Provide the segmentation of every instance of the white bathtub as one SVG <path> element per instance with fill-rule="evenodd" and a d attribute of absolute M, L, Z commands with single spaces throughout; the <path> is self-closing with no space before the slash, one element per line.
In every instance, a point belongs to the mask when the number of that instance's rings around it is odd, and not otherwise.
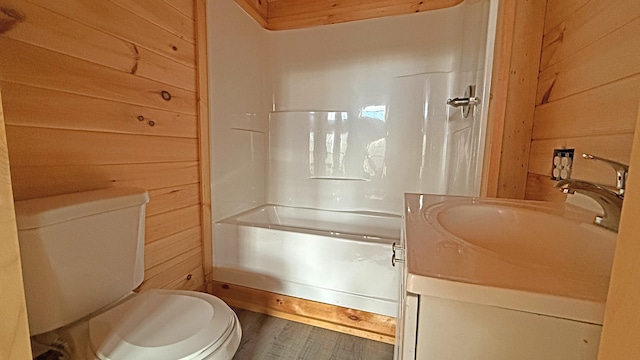
<path fill-rule="evenodd" d="M 286 207 L 274 205 L 265 205 L 214 224 L 214 276 L 215 280 L 335 305 L 391 316 L 395 316 L 398 290 L 398 272 L 391 265 L 391 245 L 400 240 L 401 217 L 395 215 L 363 212 L 348 212 Z"/>

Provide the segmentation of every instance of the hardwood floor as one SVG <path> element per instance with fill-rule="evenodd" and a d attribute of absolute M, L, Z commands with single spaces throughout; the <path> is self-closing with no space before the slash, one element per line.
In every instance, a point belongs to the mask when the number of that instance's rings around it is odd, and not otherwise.
<path fill-rule="evenodd" d="M 240 321 L 243 333 L 240 346 L 233 360 L 322 360 L 326 359 L 335 360 L 393 360 L 393 346 L 378 342 L 311 326 L 245 310 L 234 308 Z"/>

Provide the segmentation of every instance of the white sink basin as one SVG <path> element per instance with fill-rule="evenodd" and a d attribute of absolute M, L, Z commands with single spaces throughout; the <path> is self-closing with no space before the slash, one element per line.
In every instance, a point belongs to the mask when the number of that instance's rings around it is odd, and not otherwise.
<path fill-rule="evenodd" d="M 496 203 L 488 200 L 471 203 L 443 203 L 428 208 L 424 213 L 428 220 L 445 233 L 505 261 L 526 266 L 540 267 L 551 271 L 560 270 L 565 274 L 570 273 L 599 276 L 609 276 L 615 248 L 615 234 L 596 225 L 575 220 L 553 213 L 548 208 L 505 202 Z"/>
<path fill-rule="evenodd" d="M 433 195 L 405 194 L 406 279 L 408 292 L 516 310 L 597 324 L 602 323 L 615 247 L 616 234 L 592 223 L 595 214 L 571 205 L 515 200 L 503 200 Z"/>

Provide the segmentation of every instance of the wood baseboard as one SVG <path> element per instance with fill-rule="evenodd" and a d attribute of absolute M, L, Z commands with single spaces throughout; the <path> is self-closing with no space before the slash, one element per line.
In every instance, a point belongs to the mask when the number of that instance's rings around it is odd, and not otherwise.
<path fill-rule="evenodd" d="M 231 306 L 269 315 L 314 326 L 357 336 L 394 345 L 395 337 L 396 319 L 392 317 L 371 313 L 288 296 L 222 282 L 211 281 L 207 287 L 208 292 L 220 298 Z"/>

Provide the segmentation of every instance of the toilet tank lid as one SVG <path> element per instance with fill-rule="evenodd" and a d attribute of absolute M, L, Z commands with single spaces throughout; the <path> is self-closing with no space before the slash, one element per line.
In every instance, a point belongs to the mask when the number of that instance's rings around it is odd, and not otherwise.
<path fill-rule="evenodd" d="M 105 189 L 95 190 L 20 201 L 15 202 L 17 226 L 18 230 L 25 230 L 38 228 L 83 217 L 120 209 L 134 206 L 138 206 L 148 203 L 149 199 L 147 191 L 139 188 L 125 187 L 116 187 Z"/>

